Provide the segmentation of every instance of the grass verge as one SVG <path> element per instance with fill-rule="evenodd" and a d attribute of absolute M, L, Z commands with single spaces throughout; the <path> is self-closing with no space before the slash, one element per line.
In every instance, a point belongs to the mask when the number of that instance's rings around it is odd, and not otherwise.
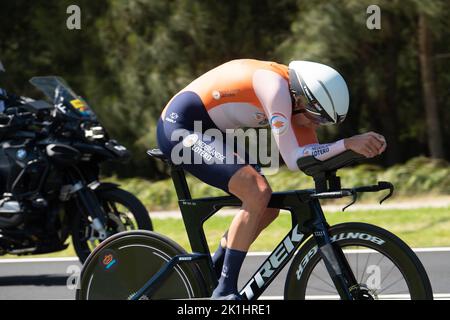
<path fill-rule="evenodd" d="M 394 233 L 412 247 L 450 246 L 450 208 L 423 208 L 407 210 L 390 210 L 358 211 L 342 213 L 338 212 L 325 214 L 330 225 L 346 222 L 363 222 L 373 224 L 384 228 Z M 283 213 L 260 235 L 250 249 L 252 251 L 272 251 L 290 229 L 290 214 Z M 155 231 L 165 235 L 177 242 L 186 250 L 190 251 L 190 247 L 182 220 L 172 218 L 170 219 L 153 219 Z M 221 236 L 231 223 L 233 216 L 214 216 L 205 225 L 206 236 L 209 242 L 211 251 L 215 251 Z M 63 251 L 52 254 L 33 256 L 34 257 L 59 257 L 74 256 L 73 246 Z M 7 255 L 3 258 L 14 258 L 15 256 Z"/>
<path fill-rule="evenodd" d="M 423 157 L 417 157 L 403 164 L 396 165 L 386 169 L 374 165 L 364 164 L 339 170 L 339 174 L 341 178 L 343 187 L 352 187 L 356 186 L 374 184 L 378 181 L 388 181 L 394 184 L 395 188 L 394 198 L 404 198 L 420 196 L 450 195 L 450 164 L 443 160 L 435 160 Z M 150 211 L 177 209 L 177 199 L 172 181 L 168 179 L 155 182 L 140 178 L 120 179 L 110 176 L 109 181 L 119 183 L 121 187 L 137 196 Z M 292 172 L 283 167 L 277 174 L 266 176 L 271 186 L 274 191 L 295 190 L 314 188 L 313 179 L 300 172 Z M 225 195 L 223 191 L 203 183 L 193 177 L 188 175 L 187 179 L 193 198 Z M 370 201 L 380 198 L 380 194 L 370 193 L 360 195 L 359 200 Z"/>

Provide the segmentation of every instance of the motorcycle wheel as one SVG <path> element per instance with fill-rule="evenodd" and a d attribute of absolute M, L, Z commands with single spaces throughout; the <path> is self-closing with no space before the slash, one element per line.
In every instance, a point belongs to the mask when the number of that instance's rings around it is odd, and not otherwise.
<path fill-rule="evenodd" d="M 140 200 L 130 193 L 124 190 L 117 188 L 112 189 L 100 190 L 96 192 L 98 199 L 107 215 L 107 223 L 106 227 L 108 236 L 124 231 L 131 230 L 135 230 L 139 229 L 153 231 L 153 226 L 148 212 Z M 100 239 L 98 233 L 91 226 L 91 222 L 87 219 L 85 214 L 79 213 L 74 215 L 74 219 L 72 225 L 72 240 L 75 251 L 82 264 L 85 261 L 94 248 L 100 244 L 104 239 Z"/>

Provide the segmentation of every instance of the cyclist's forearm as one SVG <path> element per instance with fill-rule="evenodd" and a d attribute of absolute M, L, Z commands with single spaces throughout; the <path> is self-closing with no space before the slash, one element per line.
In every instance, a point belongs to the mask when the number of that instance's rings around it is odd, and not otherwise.
<path fill-rule="evenodd" d="M 313 156 L 317 159 L 322 161 L 326 160 L 343 152 L 346 150 L 345 144 L 343 139 L 336 142 L 327 144 L 312 144 L 304 146 L 299 148 L 298 154 L 298 158 L 309 156 Z"/>

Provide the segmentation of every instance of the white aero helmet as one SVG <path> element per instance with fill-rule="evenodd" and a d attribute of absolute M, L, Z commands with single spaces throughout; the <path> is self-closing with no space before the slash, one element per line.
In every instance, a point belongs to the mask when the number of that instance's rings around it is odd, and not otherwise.
<path fill-rule="evenodd" d="M 341 122 L 345 119 L 349 106 L 349 93 L 348 88 L 344 79 L 337 71 L 330 67 L 323 64 L 306 61 L 292 61 L 289 65 L 289 74 L 290 90 L 296 100 L 300 99 L 306 110 L 303 111 L 308 118 L 313 119 L 321 124 L 336 124 Z"/>

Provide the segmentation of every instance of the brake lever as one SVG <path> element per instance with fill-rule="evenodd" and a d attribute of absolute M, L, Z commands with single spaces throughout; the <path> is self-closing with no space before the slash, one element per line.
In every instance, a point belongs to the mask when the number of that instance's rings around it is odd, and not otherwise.
<path fill-rule="evenodd" d="M 349 207 L 353 205 L 357 200 L 357 193 L 356 191 L 352 189 L 351 191 L 350 189 L 350 191 L 352 195 L 352 201 L 342 209 L 342 213 L 343 212 Z"/>
<path fill-rule="evenodd" d="M 377 185 L 381 188 L 379 189 L 389 189 L 389 193 L 383 198 L 380 201 L 380 205 L 386 200 L 392 196 L 394 191 L 394 186 L 389 182 L 381 181 L 377 183 L 379 184 Z"/>

